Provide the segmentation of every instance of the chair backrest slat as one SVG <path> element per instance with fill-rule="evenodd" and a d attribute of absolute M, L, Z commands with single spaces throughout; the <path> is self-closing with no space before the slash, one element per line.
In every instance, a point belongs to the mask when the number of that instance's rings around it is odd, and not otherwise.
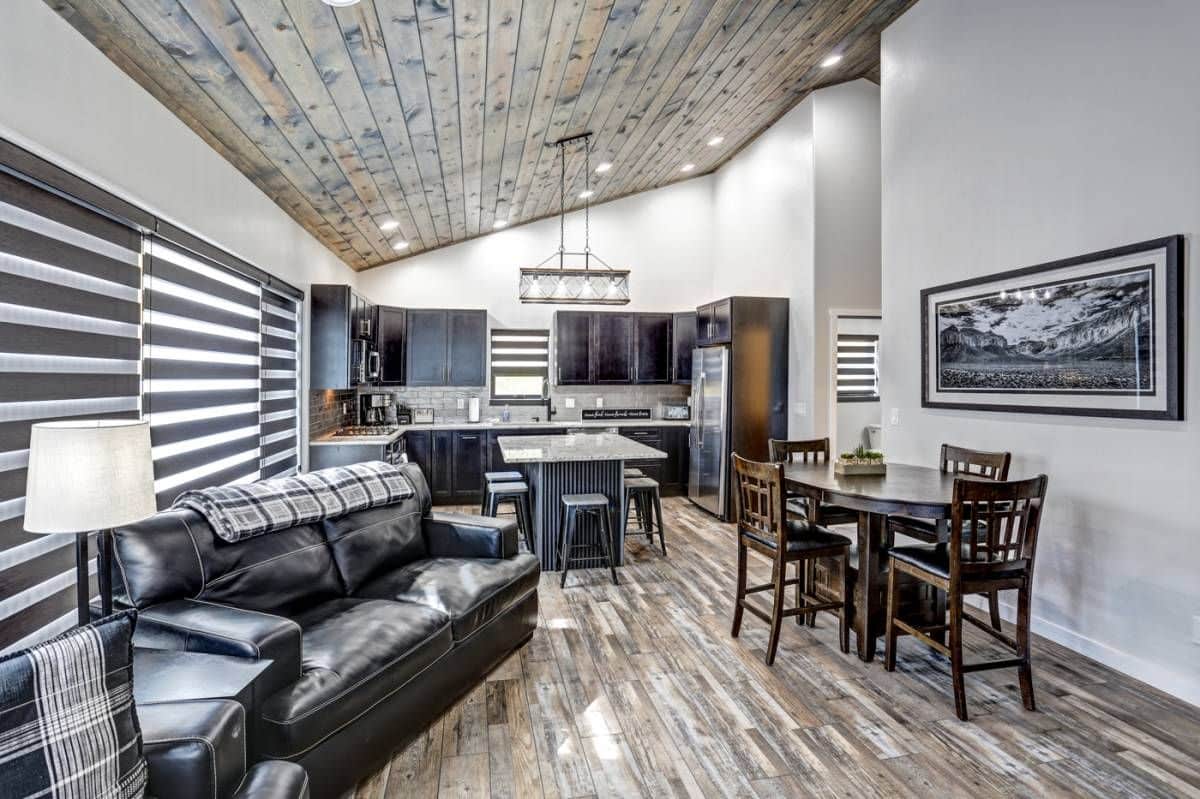
<path fill-rule="evenodd" d="M 786 518 L 783 467 L 782 463 L 761 463 L 742 458 L 735 453 L 731 455 L 734 472 L 735 496 L 737 503 L 734 517 L 740 531 L 752 532 L 767 540 L 775 541 L 777 545 L 785 546 L 786 538 L 785 526 Z"/>
<path fill-rule="evenodd" d="M 1047 476 L 1042 475 L 1027 480 L 1005 481 L 986 479 L 976 476 L 955 479 L 949 544 L 952 582 L 965 570 L 976 574 L 992 570 L 998 570 L 1015 561 L 1025 560 L 1031 570 L 1036 547 L 1042 507 L 1046 494 Z"/>
<path fill-rule="evenodd" d="M 830 443 L 828 437 L 822 439 L 804 440 L 791 440 L 769 439 L 769 451 L 771 461 L 777 463 L 819 463 L 828 462 L 830 458 Z"/>

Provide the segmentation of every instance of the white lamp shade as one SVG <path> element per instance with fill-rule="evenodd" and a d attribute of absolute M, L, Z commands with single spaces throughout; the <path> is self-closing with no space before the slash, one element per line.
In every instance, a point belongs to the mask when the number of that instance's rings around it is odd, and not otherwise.
<path fill-rule="evenodd" d="M 135 420 L 80 420 L 33 424 L 31 434 L 23 528 L 32 533 L 76 533 L 109 528 L 138 521 L 156 513 L 149 422 Z"/>

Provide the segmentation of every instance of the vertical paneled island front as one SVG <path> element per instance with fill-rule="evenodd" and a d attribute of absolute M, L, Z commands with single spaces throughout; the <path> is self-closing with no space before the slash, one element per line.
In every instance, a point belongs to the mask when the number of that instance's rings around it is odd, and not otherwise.
<path fill-rule="evenodd" d="M 562 496 L 569 494 L 599 493 L 607 497 L 613 534 L 612 551 L 616 565 L 622 564 L 625 513 L 623 479 L 624 463 L 631 460 L 666 459 L 666 453 L 617 434 L 606 433 L 535 436 L 499 436 L 497 441 L 506 465 L 527 465 L 533 519 L 535 551 L 544 570 L 555 571 L 560 569 L 559 552 L 561 546 Z M 583 517 L 574 539 L 576 544 L 599 544 L 600 527 L 596 521 Z M 600 556 L 574 559 L 572 569 L 602 566 Z"/>

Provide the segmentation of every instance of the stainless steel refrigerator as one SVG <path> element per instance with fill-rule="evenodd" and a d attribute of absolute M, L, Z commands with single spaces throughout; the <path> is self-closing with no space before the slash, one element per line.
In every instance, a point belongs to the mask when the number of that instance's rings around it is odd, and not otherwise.
<path fill-rule="evenodd" d="M 727 452 L 729 399 L 728 370 L 729 350 L 722 345 L 693 349 L 692 388 L 692 418 L 689 442 L 689 468 L 688 495 L 691 500 L 711 513 L 724 517 L 726 508 L 726 471 L 729 461 Z"/>
<path fill-rule="evenodd" d="M 788 342 L 788 299 L 737 296 L 699 308 L 696 341 L 692 362 L 692 426 L 689 438 L 689 467 L 688 496 L 695 504 L 722 519 L 729 520 L 733 512 L 731 452 L 754 461 L 767 461 L 770 438 L 787 438 Z"/>

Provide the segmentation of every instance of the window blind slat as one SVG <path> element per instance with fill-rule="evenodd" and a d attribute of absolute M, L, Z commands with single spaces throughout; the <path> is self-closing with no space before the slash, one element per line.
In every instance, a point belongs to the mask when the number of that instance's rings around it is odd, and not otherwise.
<path fill-rule="evenodd" d="M 874 334 L 857 334 L 839 333 L 836 342 L 836 375 L 837 397 L 839 402 L 878 401 L 878 336 Z"/>

